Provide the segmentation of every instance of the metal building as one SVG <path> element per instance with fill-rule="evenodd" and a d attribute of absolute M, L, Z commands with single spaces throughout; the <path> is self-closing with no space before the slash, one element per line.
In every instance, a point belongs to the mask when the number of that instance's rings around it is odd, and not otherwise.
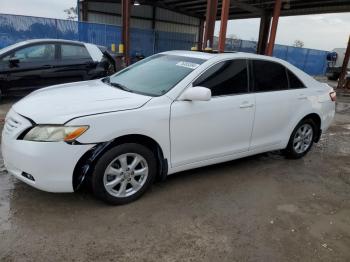
<path fill-rule="evenodd" d="M 223 52 L 225 48 L 227 25 L 228 19 L 253 18 L 261 18 L 257 52 L 261 54 L 272 55 L 275 42 L 279 17 L 283 16 L 345 12 L 350 12 L 350 0 L 238 0 L 79 0 L 79 14 L 80 20 L 92 22 L 117 24 L 122 26 L 122 42 L 125 47 L 123 53 L 126 63 L 129 64 L 130 28 L 134 27 L 154 29 L 161 31 L 189 33 L 197 34 L 198 40 L 198 49 L 211 48 L 213 45 L 215 22 L 220 19 L 221 21 L 218 48 L 218 52 Z"/>
<path fill-rule="evenodd" d="M 155 4 L 156 1 L 133 1 L 131 5 L 130 28 L 153 29 L 160 31 L 171 32 L 186 33 L 198 35 L 201 18 L 174 11 L 168 8 L 165 8 Z M 84 1 L 79 1 L 79 17 L 81 21 L 84 21 L 96 23 L 101 23 L 122 26 L 122 6 L 121 1 L 102 0 L 86 0 Z"/>

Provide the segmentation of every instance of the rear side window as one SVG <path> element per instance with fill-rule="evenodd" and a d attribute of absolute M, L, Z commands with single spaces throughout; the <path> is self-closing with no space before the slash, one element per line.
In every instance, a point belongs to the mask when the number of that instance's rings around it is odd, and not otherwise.
<path fill-rule="evenodd" d="M 215 96 L 227 95 L 244 93 L 248 93 L 248 79 L 247 60 L 232 60 L 230 61 L 221 62 L 213 66 L 209 69 L 196 80 L 193 84 L 193 86 L 202 86 L 211 89 L 212 95 Z"/>
<path fill-rule="evenodd" d="M 294 89 L 305 88 L 305 86 L 297 76 L 289 70 L 287 70 L 289 82 L 289 87 L 290 89 Z"/>
<path fill-rule="evenodd" d="M 252 63 L 253 67 L 254 83 L 254 91 L 259 92 L 286 90 L 288 89 L 288 82 L 286 68 L 282 65 L 274 62 L 259 60 L 253 60 Z"/>
<path fill-rule="evenodd" d="M 85 46 L 76 45 L 62 44 L 61 47 L 61 54 L 62 60 L 81 59 L 91 59 L 91 58 Z"/>

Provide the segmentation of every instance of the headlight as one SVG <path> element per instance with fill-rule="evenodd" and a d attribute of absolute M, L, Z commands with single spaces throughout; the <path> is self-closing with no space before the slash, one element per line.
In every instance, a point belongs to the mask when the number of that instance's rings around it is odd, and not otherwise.
<path fill-rule="evenodd" d="M 70 142 L 74 140 L 83 134 L 88 128 L 88 126 L 65 126 L 45 125 L 39 125 L 34 127 L 24 136 L 23 140 L 33 141 L 52 142 L 56 142 L 61 141 Z"/>

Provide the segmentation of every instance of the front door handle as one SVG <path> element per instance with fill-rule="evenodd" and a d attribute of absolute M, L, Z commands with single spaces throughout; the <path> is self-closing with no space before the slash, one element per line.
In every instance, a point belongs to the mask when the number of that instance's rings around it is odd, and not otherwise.
<path fill-rule="evenodd" d="M 254 104 L 252 103 L 245 102 L 241 104 L 240 107 L 241 108 L 250 108 L 254 107 Z"/>
<path fill-rule="evenodd" d="M 43 65 L 42 68 L 44 69 L 48 69 L 52 68 L 52 65 Z"/>

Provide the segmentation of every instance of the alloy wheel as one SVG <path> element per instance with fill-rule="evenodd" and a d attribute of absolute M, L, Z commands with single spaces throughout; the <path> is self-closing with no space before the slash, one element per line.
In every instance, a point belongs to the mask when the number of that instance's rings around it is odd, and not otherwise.
<path fill-rule="evenodd" d="M 301 125 L 296 132 L 293 141 L 293 147 L 296 153 L 301 154 L 307 151 L 310 147 L 312 143 L 313 135 L 313 129 L 311 125 L 307 123 Z"/>
<path fill-rule="evenodd" d="M 131 196 L 138 192 L 142 187 L 145 183 L 147 179 L 149 171 L 148 163 L 141 155 L 134 153 L 127 153 L 119 156 L 113 160 L 111 162 L 107 167 L 104 173 L 103 182 L 105 188 L 108 193 L 112 196 L 122 198 Z"/>

